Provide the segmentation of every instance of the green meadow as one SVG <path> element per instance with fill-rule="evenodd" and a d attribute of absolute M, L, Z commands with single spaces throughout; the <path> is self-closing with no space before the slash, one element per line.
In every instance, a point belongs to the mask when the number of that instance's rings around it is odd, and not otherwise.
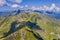
<path fill-rule="evenodd" d="M 60 20 L 58 19 L 54 19 L 39 13 L 35 12 L 31 12 L 25 13 L 27 12 L 21 12 L 20 14 L 13 16 L 11 16 L 0 18 L 0 40 L 60 40 Z"/>

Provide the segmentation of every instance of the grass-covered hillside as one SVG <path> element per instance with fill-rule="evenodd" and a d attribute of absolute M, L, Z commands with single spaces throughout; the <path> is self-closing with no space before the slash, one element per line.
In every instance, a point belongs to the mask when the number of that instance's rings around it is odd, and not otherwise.
<path fill-rule="evenodd" d="M 0 19 L 0 40 L 60 40 L 60 20 L 53 19 L 49 17 L 43 15 L 35 12 L 23 12 L 17 15 L 13 16 L 12 16 L 1 18 Z"/>

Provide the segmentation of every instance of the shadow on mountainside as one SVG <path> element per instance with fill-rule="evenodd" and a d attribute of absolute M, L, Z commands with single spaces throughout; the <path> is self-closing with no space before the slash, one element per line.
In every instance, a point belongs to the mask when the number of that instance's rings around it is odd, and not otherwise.
<path fill-rule="evenodd" d="M 39 34 L 35 34 L 33 31 L 27 30 L 27 31 L 31 32 L 34 36 L 36 38 L 39 40 L 43 40 L 43 39 Z"/>
<path fill-rule="evenodd" d="M 15 21 L 11 23 L 11 27 L 9 31 L 5 33 L 4 32 L 4 36 L 0 38 L 0 39 L 6 37 L 11 34 L 18 30 L 19 30 L 25 26 L 24 23 L 20 25 L 18 26 L 20 27 L 17 27 L 15 26 L 21 22 Z"/>
<path fill-rule="evenodd" d="M 0 38 L 0 39 L 6 37 L 11 34 L 14 33 L 14 32 L 19 30 L 26 26 L 28 26 L 31 30 L 34 29 L 39 30 L 43 30 L 37 25 L 35 24 L 37 23 L 33 23 L 29 21 L 25 22 L 21 22 L 15 21 L 11 23 L 11 27 L 9 31 L 5 33 L 4 32 L 4 36 Z M 16 25 L 18 24 L 20 24 L 17 28 Z M 32 33 L 33 33 L 33 32 L 32 31 Z"/>
<path fill-rule="evenodd" d="M 14 21 L 11 25 L 11 26 L 10 30 L 6 33 L 5 32 L 4 37 L 6 37 L 11 34 L 18 30 L 19 30 L 25 26 L 23 22 L 20 26 L 19 24 L 19 27 L 16 27 L 16 25 L 20 22 Z"/>
<path fill-rule="evenodd" d="M 33 23 L 29 21 L 27 21 L 26 24 L 30 29 L 41 30 L 43 30 L 35 23 Z"/>

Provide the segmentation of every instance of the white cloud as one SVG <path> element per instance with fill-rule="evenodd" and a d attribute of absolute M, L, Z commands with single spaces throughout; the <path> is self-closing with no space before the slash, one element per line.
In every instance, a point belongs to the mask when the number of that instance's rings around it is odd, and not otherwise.
<path fill-rule="evenodd" d="M 50 8 L 50 10 L 54 10 L 56 7 L 57 6 L 53 3 Z"/>
<path fill-rule="evenodd" d="M 39 10 L 43 8 L 39 7 L 31 6 L 33 7 L 30 9 L 35 10 Z"/>
<path fill-rule="evenodd" d="M 32 10 L 36 10 L 35 6 L 31 6 L 33 7 L 31 8 Z"/>
<path fill-rule="evenodd" d="M 14 0 L 18 3 L 21 3 L 23 1 L 21 0 Z"/>
<path fill-rule="evenodd" d="M 13 8 L 18 8 L 23 9 L 24 7 L 25 6 L 21 6 L 17 4 L 14 4 L 9 6 Z"/>
<path fill-rule="evenodd" d="M 56 11 L 58 11 L 59 13 L 60 9 L 60 8 L 56 7 Z"/>
<path fill-rule="evenodd" d="M 23 1 L 21 0 L 7 0 L 11 2 L 21 3 Z"/>
<path fill-rule="evenodd" d="M 49 10 L 52 11 L 60 11 L 60 8 L 56 6 L 57 5 L 53 3 L 50 8 Z"/>
<path fill-rule="evenodd" d="M 11 5 L 12 9 L 13 8 L 21 7 L 19 5 L 15 4 Z"/>
<path fill-rule="evenodd" d="M 7 2 L 5 0 L 0 0 L 0 6 L 2 6 Z"/>
<path fill-rule="evenodd" d="M 57 6 L 53 3 L 52 6 L 53 7 Z"/>
<path fill-rule="evenodd" d="M 55 5 L 57 4 L 53 3 L 51 3 L 53 4 L 49 7 L 45 5 L 42 7 L 41 6 L 39 7 L 32 6 L 32 8 L 30 9 L 35 10 L 43 10 L 54 11 L 60 11 L 60 8 Z M 24 7 L 28 8 L 29 6 L 26 4 L 25 6 L 21 6 L 17 4 L 12 4 L 5 1 L 7 0 L 0 0 L 0 6 L 2 6 L 6 4 L 7 5 L 13 8 L 19 8 L 17 7 L 21 8 L 25 8 Z M 21 3 L 23 1 L 21 0 L 8 0 L 11 2 Z"/>
<path fill-rule="evenodd" d="M 50 11 L 55 10 L 56 6 L 54 3 L 49 7 L 46 5 L 45 5 L 42 7 L 40 7 L 40 10 Z"/>
<path fill-rule="evenodd" d="M 5 4 L 9 6 L 10 5 L 12 5 L 5 0 L 0 0 L 0 6 L 6 5 Z M 21 3 L 23 1 L 21 0 L 7 0 L 11 2 Z"/>
<path fill-rule="evenodd" d="M 20 8 L 24 8 L 24 6 L 20 6 Z"/>
<path fill-rule="evenodd" d="M 6 2 L 7 5 L 13 8 L 18 8 L 19 7 L 20 8 L 24 8 L 22 6 L 20 7 L 21 6 L 17 4 L 16 3 L 20 3 L 23 1 L 21 0 L 9 0 L 11 3 Z M 10 4 L 13 2 L 14 3 L 15 2 L 17 2 L 14 4 Z"/>
<path fill-rule="evenodd" d="M 53 5 L 52 3 L 50 7 L 49 7 L 45 5 L 44 6 L 40 8 L 40 10 L 51 11 L 60 11 L 60 8 L 56 6 L 57 5 L 53 3 Z"/>
<path fill-rule="evenodd" d="M 49 7 L 45 5 L 43 6 L 44 10 L 49 10 Z"/>
<path fill-rule="evenodd" d="M 25 6 L 26 7 L 28 7 L 27 3 Z"/>
<path fill-rule="evenodd" d="M 22 2 L 22 0 L 9 0 L 11 3 L 6 2 L 7 5 L 13 8 L 23 8 L 23 6 L 20 7 L 20 5 L 17 4 L 16 3 L 21 3 Z M 15 2 L 16 2 L 15 4 L 11 4 Z"/>
<path fill-rule="evenodd" d="M 50 11 L 55 11 L 53 12 L 57 11 L 55 12 L 60 12 L 60 8 L 56 6 L 57 5 L 53 3 L 53 4 L 50 5 L 52 6 L 48 6 L 46 5 L 38 7 L 34 6 L 31 7 L 32 10 L 39 10 Z"/>

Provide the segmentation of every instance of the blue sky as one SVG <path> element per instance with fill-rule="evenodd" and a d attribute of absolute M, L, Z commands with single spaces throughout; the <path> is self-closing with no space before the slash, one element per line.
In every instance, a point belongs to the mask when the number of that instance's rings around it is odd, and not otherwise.
<path fill-rule="evenodd" d="M 44 5 L 51 6 L 52 3 L 56 4 L 56 6 L 60 7 L 60 0 L 22 0 L 19 4 L 18 2 L 14 2 L 14 0 L 9 1 L 11 0 L 6 0 L 6 2 L 12 4 L 16 4 L 23 5 L 23 6 L 27 4 L 27 5 L 32 6 L 43 6 Z"/>
<path fill-rule="evenodd" d="M 5 10 L 3 9 L 9 10 L 7 9 L 12 9 L 11 6 L 13 7 L 15 6 L 13 5 L 18 6 L 16 5 L 24 7 L 25 8 L 27 6 L 29 8 L 33 7 L 31 6 L 38 7 L 43 7 L 45 5 L 50 7 L 53 3 L 54 4 L 58 7 L 60 7 L 60 0 L 0 0 L 0 9 L 1 9 Z"/>
<path fill-rule="evenodd" d="M 30 6 L 34 6 L 32 5 L 37 6 L 43 6 L 44 5 L 51 6 L 52 2 L 53 3 L 60 7 L 60 0 L 23 0 L 21 4 L 22 5 L 28 4 Z"/>

